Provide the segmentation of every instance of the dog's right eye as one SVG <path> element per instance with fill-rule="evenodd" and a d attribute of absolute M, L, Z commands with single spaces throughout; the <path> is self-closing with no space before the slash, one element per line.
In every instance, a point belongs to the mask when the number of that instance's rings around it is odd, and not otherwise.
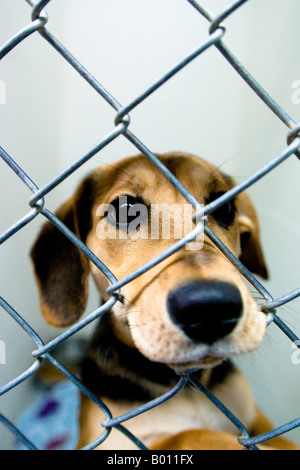
<path fill-rule="evenodd" d="M 133 221 L 134 221 L 139 217 L 145 214 L 146 207 L 144 201 L 139 197 L 130 196 L 124 195 L 126 196 L 121 196 L 110 203 L 107 212 L 107 216 L 109 221 L 114 224 L 118 227 L 123 228 L 128 228 Z M 140 227 L 135 227 L 136 229 Z"/>
<path fill-rule="evenodd" d="M 221 206 L 212 212 L 212 216 L 216 221 L 219 225 L 225 228 L 229 227 L 233 222 L 235 217 L 236 209 L 235 203 L 234 200 L 231 200 Z M 209 200 L 208 198 L 207 203 L 209 203 L 217 199 L 225 194 L 225 192 L 217 192 L 211 194 Z"/>

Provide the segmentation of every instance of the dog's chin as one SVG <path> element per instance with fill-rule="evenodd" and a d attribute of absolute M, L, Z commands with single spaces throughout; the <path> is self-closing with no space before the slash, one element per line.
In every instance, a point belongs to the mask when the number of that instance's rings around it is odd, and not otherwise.
<path fill-rule="evenodd" d="M 164 342 L 151 342 L 152 347 L 148 348 L 148 342 L 143 341 L 144 336 L 135 337 L 134 339 L 136 349 L 145 357 L 152 362 L 163 364 L 178 372 L 185 372 L 192 369 L 206 369 L 215 367 L 221 363 L 235 352 L 231 347 L 222 341 L 220 346 L 217 341 L 214 345 L 210 346 L 206 344 L 196 344 L 185 338 L 180 337 L 178 343 Z"/>
<path fill-rule="evenodd" d="M 179 373 L 186 373 L 190 370 L 201 369 L 205 369 L 212 368 L 222 363 L 227 357 L 219 354 L 217 355 L 210 354 L 208 348 L 202 346 L 197 352 L 199 353 L 187 351 L 176 354 L 176 353 L 171 354 L 163 355 L 158 354 L 154 356 L 147 351 L 141 350 L 140 348 L 136 348 L 140 351 L 140 353 L 153 362 L 163 364 L 167 366 L 175 371 Z"/>
<path fill-rule="evenodd" d="M 167 364 L 168 366 L 178 373 L 186 373 L 191 372 L 195 370 L 202 369 L 206 369 L 213 368 L 217 366 L 223 362 L 226 358 L 224 357 L 217 357 L 207 356 L 198 361 L 192 362 L 185 362 L 171 363 Z"/>

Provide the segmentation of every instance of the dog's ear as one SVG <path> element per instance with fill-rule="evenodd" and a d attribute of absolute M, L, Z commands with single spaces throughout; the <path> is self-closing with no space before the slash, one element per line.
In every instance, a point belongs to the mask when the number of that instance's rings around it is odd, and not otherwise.
<path fill-rule="evenodd" d="M 36 278 L 39 290 L 41 310 L 47 322 L 52 325 L 58 327 L 68 326 L 77 321 L 86 308 L 88 293 L 89 261 L 75 245 L 59 230 L 49 221 L 43 227 L 32 249 L 31 254 L 34 266 Z M 55 214 L 81 241 L 85 242 L 92 223 L 92 217 L 91 213 L 93 194 L 93 181 L 91 176 L 84 180 L 72 198 L 62 205 Z"/>
<path fill-rule="evenodd" d="M 268 279 L 268 273 L 265 261 L 260 242 L 260 232 L 258 220 L 254 207 L 248 195 L 244 192 L 241 192 L 236 199 L 236 203 L 238 215 L 238 219 L 240 234 L 241 253 L 239 257 L 240 261 L 244 264 L 247 269 L 253 273 L 258 275 L 265 279 Z"/>

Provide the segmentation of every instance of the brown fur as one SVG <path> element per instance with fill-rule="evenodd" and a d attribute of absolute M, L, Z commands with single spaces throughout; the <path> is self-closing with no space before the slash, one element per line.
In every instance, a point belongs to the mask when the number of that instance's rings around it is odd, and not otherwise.
<path fill-rule="evenodd" d="M 110 314 L 115 336 L 124 345 L 139 352 L 152 363 L 162 364 L 177 370 L 185 370 L 194 367 L 210 369 L 229 357 L 253 351 L 263 340 L 266 328 L 266 317 L 259 309 L 241 275 L 205 235 L 202 249 L 191 251 L 183 248 L 122 288 L 124 304 L 117 303 Z M 122 239 L 119 231 L 116 239 L 100 239 L 96 232 L 103 221 L 99 215 L 99 206 L 110 202 L 122 195 L 141 196 L 147 204 L 186 204 L 185 199 L 144 156 L 139 155 L 93 171 L 81 184 L 73 196 L 58 210 L 57 215 L 120 280 L 173 244 L 175 240 L 172 228 L 170 239 Z M 88 296 L 88 274 L 92 274 L 100 294 L 105 301 L 109 298 L 106 290 L 109 285 L 107 278 L 90 262 L 56 229 L 49 222 L 42 230 L 32 252 L 41 299 L 41 310 L 47 321 L 54 326 L 67 326 L 77 321 L 85 309 Z M 235 435 L 236 431 L 224 415 L 203 397 L 183 390 L 171 400 L 157 408 L 130 421 L 127 426 L 154 449 L 193 449 L 216 448 L 239 449 Z M 209 348 L 202 344 L 196 345 L 170 320 L 166 306 L 166 298 L 169 292 L 182 284 L 182 280 L 213 280 L 229 282 L 237 286 L 243 301 L 243 315 L 233 332 Z M 267 272 L 259 240 L 259 226 L 254 208 L 248 196 L 244 192 L 235 198 L 236 215 L 230 227 L 224 227 L 216 221 L 213 214 L 208 217 L 208 225 L 230 250 L 254 273 L 266 278 Z M 213 193 L 227 192 L 234 184 L 232 179 L 221 174 L 212 164 L 192 155 L 181 153 L 158 155 L 161 160 L 200 203 L 206 204 Z M 250 388 L 240 373 L 236 372 L 213 391 L 253 430 L 257 422 L 266 424 L 259 429 L 271 429 L 271 425 L 257 412 Z M 100 436 L 102 413 L 93 403 L 83 397 L 81 413 L 81 435 L 79 447 Z M 115 430 L 100 447 L 104 449 L 131 448 L 131 443 Z M 116 416 L 136 407 L 138 403 L 123 402 L 103 396 L 103 400 Z M 280 444 L 295 447 L 280 438 L 275 442 L 280 449 Z M 122 375 L 122 368 L 117 365 L 114 373 Z M 151 384 L 145 382 L 144 387 L 151 389 Z M 162 387 L 157 393 L 162 393 L 167 390 Z M 141 226 L 141 235 L 145 228 Z"/>

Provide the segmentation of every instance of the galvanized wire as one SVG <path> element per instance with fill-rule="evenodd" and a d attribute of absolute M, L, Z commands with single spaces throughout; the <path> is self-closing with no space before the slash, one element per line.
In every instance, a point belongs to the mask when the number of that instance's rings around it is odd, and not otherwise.
<path fill-rule="evenodd" d="M 300 426 L 300 417 L 295 419 L 265 434 L 251 438 L 249 432 L 231 411 L 227 408 L 189 371 L 178 376 L 178 382 L 174 388 L 165 394 L 121 416 L 113 418 L 107 406 L 96 396 L 71 372 L 49 353 L 67 339 L 93 322 L 121 300 L 121 288 L 162 261 L 194 239 L 203 231 L 228 259 L 265 299 L 260 309 L 268 315 L 268 324 L 273 323 L 292 341 L 299 347 L 298 336 L 276 315 L 276 309 L 300 296 L 299 287 L 275 300 L 255 276 L 251 273 L 247 269 L 205 224 L 207 215 L 211 213 L 238 194 L 254 184 L 292 155 L 300 156 L 300 125 L 272 98 L 228 48 L 224 42 L 226 38 L 226 20 L 245 4 L 248 0 L 241 0 L 231 3 L 216 16 L 197 0 L 186 0 L 209 24 L 207 39 L 161 76 L 150 86 L 124 106 L 108 91 L 97 80 L 53 35 L 46 27 L 48 17 L 45 8 L 52 0 L 25 0 L 31 8 L 32 19 L 29 24 L 6 41 L 0 48 L 0 59 L 4 59 L 11 51 L 30 36 L 37 33 L 50 44 L 87 83 L 103 99 L 116 111 L 114 128 L 86 153 L 78 158 L 58 175 L 39 188 L 6 151 L 0 146 L 0 157 L 28 188 L 32 194 L 28 202 L 30 211 L 0 236 L 0 245 L 7 241 L 38 216 L 47 219 L 61 231 L 106 277 L 110 284 L 107 290 L 110 298 L 103 305 L 49 342 L 45 345 L 37 333 L 24 319 L 21 312 L 16 312 L 10 304 L 0 297 L 0 306 L 33 341 L 37 347 L 32 350 L 32 365 L 8 383 L 0 388 L 0 396 L 7 394 L 19 384 L 33 376 L 39 369 L 42 362 L 47 361 L 58 370 L 95 404 L 104 414 L 105 418 L 102 422 L 103 431 L 95 441 L 88 444 L 83 450 L 92 450 L 106 440 L 113 428 L 121 432 L 139 448 L 145 450 L 145 445 L 122 424 L 169 400 L 174 396 L 187 384 L 191 384 L 207 397 L 235 426 L 240 436 L 238 441 L 247 449 L 257 449 L 257 444 Z M 234 69 L 265 104 L 288 128 L 287 145 L 281 152 L 241 183 L 208 205 L 203 207 L 138 137 L 131 132 L 129 113 L 159 88 L 163 86 L 190 63 L 198 59 L 210 48 L 215 48 Z M 122 135 L 145 156 L 195 209 L 194 220 L 198 220 L 191 232 L 168 249 L 122 279 L 117 279 L 111 271 L 50 211 L 46 208 L 44 197 L 108 145 Z M 28 449 L 37 450 L 35 443 L 29 441 L 27 437 L 1 413 L 0 422 L 22 442 Z"/>

